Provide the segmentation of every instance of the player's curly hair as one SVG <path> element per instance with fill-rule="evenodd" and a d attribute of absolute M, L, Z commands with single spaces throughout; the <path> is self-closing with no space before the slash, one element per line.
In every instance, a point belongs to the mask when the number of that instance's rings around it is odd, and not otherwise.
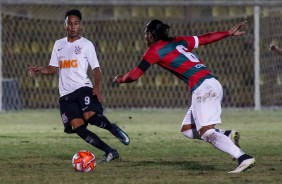
<path fill-rule="evenodd" d="M 155 19 L 153 20 L 151 20 L 146 26 L 144 31 L 145 33 L 149 32 L 152 33 L 153 38 L 155 42 L 159 40 L 171 40 L 172 38 L 173 37 L 169 37 L 169 30 L 170 26 L 166 24 L 165 25 L 162 21 Z"/>
<path fill-rule="evenodd" d="M 79 17 L 80 20 L 82 20 L 82 15 L 80 11 L 75 9 L 70 10 L 66 11 L 65 15 L 65 19 L 69 16 L 73 15 Z"/>

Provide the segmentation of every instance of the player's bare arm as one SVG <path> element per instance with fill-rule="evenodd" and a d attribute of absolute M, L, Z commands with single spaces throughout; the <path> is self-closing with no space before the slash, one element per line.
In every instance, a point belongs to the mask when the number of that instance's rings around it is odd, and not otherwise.
<path fill-rule="evenodd" d="M 103 98 L 100 91 L 101 74 L 101 70 L 98 66 L 96 69 L 95 67 L 92 71 L 92 73 L 94 80 L 93 91 L 93 95 L 96 95 L 100 103 L 101 102 L 103 101 Z"/>
<path fill-rule="evenodd" d="M 46 75 L 52 75 L 56 73 L 57 73 L 57 69 L 59 68 L 52 66 L 48 65 L 50 66 L 44 67 L 34 66 L 28 67 L 28 73 L 30 77 L 36 77 L 34 76 L 38 73 Z"/>
<path fill-rule="evenodd" d="M 118 74 L 120 75 L 118 75 L 114 78 L 113 83 L 130 83 L 135 81 L 139 79 L 151 65 L 146 61 L 143 59 L 135 68 L 126 74 L 124 75 Z"/>
<path fill-rule="evenodd" d="M 138 66 L 136 67 L 132 70 L 126 74 L 124 75 L 118 74 L 120 75 L 118 75 L 114 78 L 113 83 L 130 83 L 135 81 L 144 74 L 144 71 Z"/>
<path fill-rule="evenodd" d="M 214 32 L 208 33 L 198 36 L 199 41 L 199 45 L 206 45 L 220 40 L 227 37 L 232 36 L 239 36 L 245 34 L 245 31 L 242 31 L 243 27 L 247 22 L 248 21 L 245 21 L 238 24 L 229 30 L 220 32 Z"/>

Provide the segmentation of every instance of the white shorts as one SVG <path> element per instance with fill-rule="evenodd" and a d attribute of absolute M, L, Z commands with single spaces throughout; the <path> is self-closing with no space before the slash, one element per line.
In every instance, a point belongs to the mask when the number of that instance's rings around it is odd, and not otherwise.
<path fill-rule="evenodd" d="M 223 90 L 221 85 L 218 80 L 212 78 L 210 79 L 206 79 L 197 89 L 193 91 L 192 95 L 192 99 L 191 106 L 187 112 L 185 117 L 182 123 L 182 127 L 184 125 L 193 124 L 195 123 L 197 131 L 203 127 L 204 126 L 215 124 L 220 124 L 221 122 L 221 118 L 220 118 L 222 110 L 221 107 L 221 103 L 223 95 Z"/>

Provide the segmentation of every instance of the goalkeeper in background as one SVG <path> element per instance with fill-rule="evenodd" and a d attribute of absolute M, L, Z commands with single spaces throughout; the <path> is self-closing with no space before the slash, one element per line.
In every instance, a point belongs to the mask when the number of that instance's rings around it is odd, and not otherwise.
<path fill-rule="evenodd" d="M 80 35 L 82 16 L 80 10 L 71 10 L 66 12 L 64 26 L 67 35 L 66 37 L 56 41 L 53 49 L 49 66 L 45 67 L 32 66 L 28 68 L 29 75 L 32 77 L 36 74 L 52 75 L 59 72 L 59 89 L 60 97 L 59 101 L 61 117 L 65 128 L 65 133 L 75 133 L 89 144 L 105 152 L 105 157 L 101 162 L 108 162 L 119 158 L 119 152 L 105 143 L 95 134 L 89 130 L 87 128 L 88 123 L 110 131 L 113 135 L 119 139 L 123 144 L 127 145 L 130 143 L 129 136 L 115 124 L 111 123 L 103 114 L 102 97 L 100 90 L 101 70 L 93 43 Z M 92 83 L 87 74 L 88 65 L 91 67 L 94 80 L 94 86 Z"/>
<path fill-rule="evenodd" d="M 146 70 L 150 68 L 154 63 L 169 71 L 177 77 L 184 81 L 188 86 L 192 92 L 192 103 L 183 121 L 181 131 L 187 138 L 199 138 L 211 144 L 220 150 L 229 154 L 238 160 L 238 167 L 228 173 L 240 173 L 254 166 L 255 160 L 252 156 L 245 154 L 228 136 L 231 132 L 220 130 L 215 128 L 215 125 L 221 123 L 221 102 L 223 95 L 223 90 L 221 85 L 217 79 L 205 65 L 203 61 L 191 51 L 201 45 L 206 45 L 230 36 L 239 36 L 244 34 L 245 32 L 239 30 L 247 23 L 243 21 L 228 31 L 208 33 L 200 36 L 183 36 L 169 37 L 169 26 L 158 20 L 152 20 L 147 24 L 144 32 L 148 47 L 139 65 L 124 75 L 118 74 L 113 81 L 115 83 L 130 83 L 135 81 L 144 74 Z"/>

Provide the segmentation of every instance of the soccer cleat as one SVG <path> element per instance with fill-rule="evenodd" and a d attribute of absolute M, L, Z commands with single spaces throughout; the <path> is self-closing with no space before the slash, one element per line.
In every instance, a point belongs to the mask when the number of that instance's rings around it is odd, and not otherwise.
<path fill-rule="evenodd" d="M 235 170 L 228 172 L 229 173 L 242 173 L 248 169 L 252 168 L 255 164 L 255 159 L 252 157 L 246 154 L 242 155 L 242 156 L 238 158 L 239 165 L 238 166 Z"/>
<path fill-rule="evenodd" d="M 233 141 L 236 146 L 240 148 L 239 142 L 240 136 L 239 132 L 237 131 L 231 130 L 231 132 L 228 137 Z"/>
<path fill-rule="evenodd" d="M 129 145 L 130 141 L 129 137 L 122 129 L 118 127 L 118 125 L 113 123 L 112 125 L 113 127 L 111 131 L 112 134 L 117 138 L 125 145 Z"/>
<path fill-rule="evenodd" d="M 113 151 L 109 152 L 105 154 L 103 159 L 100 161 L 98 162 L 103 163 L 104 163 L 112 161 L 120 158 L 119 153 L 116 151 Z"/>

